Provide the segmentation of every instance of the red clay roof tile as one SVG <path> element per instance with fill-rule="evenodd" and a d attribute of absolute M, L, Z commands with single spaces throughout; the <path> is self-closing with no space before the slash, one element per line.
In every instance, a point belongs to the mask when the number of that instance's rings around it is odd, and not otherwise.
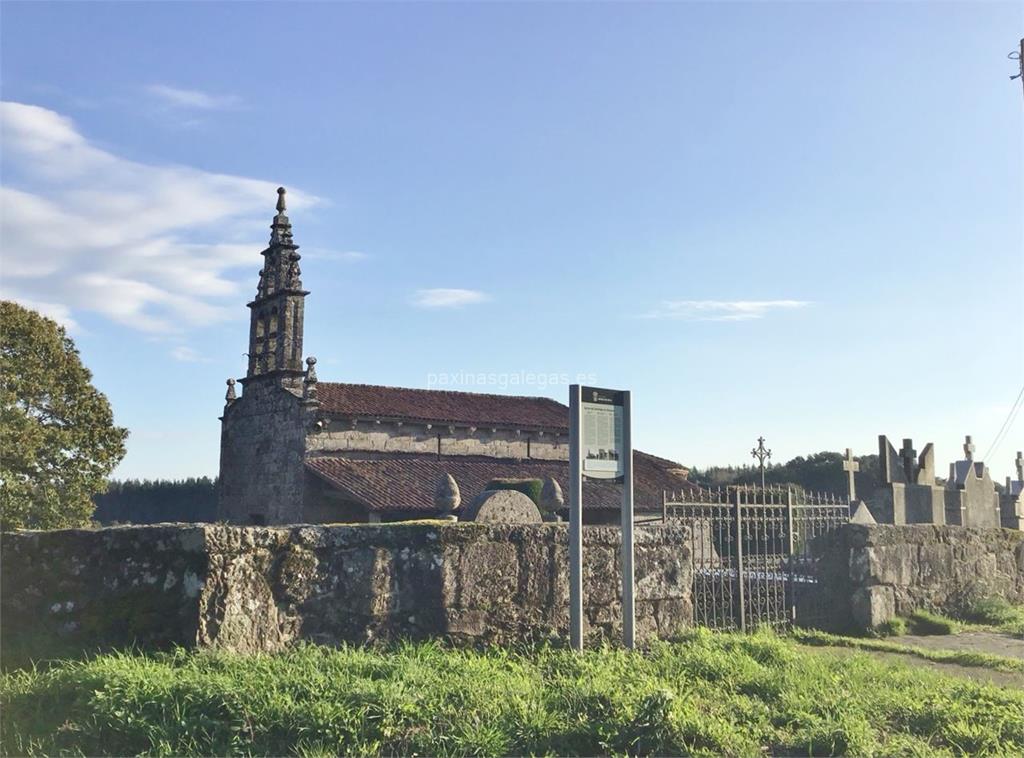
<path fill-rule="evenodd" d="M 568 407 L 550 398 L 512 396 L 476 393 L 390 387 L 372 385 L 319 382 L 317 388 L 321 411 L 345 416 L 376 417 L 444 424 L 467 424 L 483 428 L 489 426 L 547 430 L 568 432 Z"/>
<path fill-rule="evenodd" d="M 450 473 L 460 486 L 463 505 L 467 505 L 494 478 L 542 478 L 553 475 L 568 498 L 568 462 L 533 459 L 500 459 L 472 456 L 452 456 L 438 459 L 435 455 L 403 454 L 394 453 L 384 457 L 364 458 L 354 456 L 310 458 L 305 465 L 313 474 L 371 511 L 436 511 L 433 501 L 434 487 L 441 474 Z M 684 467 L 676 463 L 634 450 L 634 496 L 636 511 L 661 511 L 663 490 L 691 490 L 697 486 L 670 470 Z M 584 508 L 619 508 L 621 501 L 621 485 L 585 479 L 584 484 Z"/>

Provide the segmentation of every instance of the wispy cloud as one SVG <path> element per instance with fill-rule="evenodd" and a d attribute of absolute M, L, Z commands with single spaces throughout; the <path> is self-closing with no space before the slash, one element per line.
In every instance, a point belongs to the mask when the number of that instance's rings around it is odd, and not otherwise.
<path fill-rule="evenodd" d="M 367 253 L 356 251 L 337 251 L 323 248 L 313 247 L 304 247 L 302 250 L 303 257 L 307 259 L 348 263 L 364 260 L 369 257 Z"/>
<path fill-rule="evenodd" d="M 810 301 L 788 300 L 766 300 L 762 301 L 750 300 L 727 301 L 709 300 L 680 300 L 676 301 L 665 301 L 656 309 L 644 315 L 645 318 L 693 321 L 742 321 L 762 319 L 771 311 L 800 309 L 810 305 Z"/>
<path fill-rule="evenodd" d="M 240 97 L 233 95 L 218 95 L 192 89 L 185 89 L 163 84 L 152 84 L 146 87 L 146 91 L 167 105 L 179 108 L 202 110 L 228 110 L 240 107 L 242 102 Z"/>
<path fill-rule="evenodd" d="M 277 183 L 203 171 L 183 166 L 152 165 L 127 160 L 95 146 L 77 131 L 71 120 L 49 109 L 6 101 L 0 104 L 0 127 L 4 141 L 4 186 L 0 187 L 0 232 L 2 240 L 3 295 L 27 304 L 48 304 L 49 312 L 70 324 L 76 311 L 92 311 L 126 326 L 152 333 L 175 333 L 236 316 L 240 285 L 229 274 L 243 266 L 249 275 L 245 282 L 254 286 L 260 251 L 266 242 L 255 236 L 273 212 Z M 289 207 L 298 209 L 318 201 L 300 192 L 289 192 Z"/>
<path fill-rule="evenodd" d="M 176 360 L 183 362 L 190 362 L 194 363 L 205 362 L 209 362 L 209 359 L 205 358 L 192 348 L 188 346 L 181 345 L 174 348 L 171 352 L 171 356 Z"/>
<path fill-rule="evenodd" d="M 426 308 L 454 308 L 484 302 L 489 298 L 485 293 L 475 290 L 451 288 L 418 289 L 412 299 L 413 305 Z"/>

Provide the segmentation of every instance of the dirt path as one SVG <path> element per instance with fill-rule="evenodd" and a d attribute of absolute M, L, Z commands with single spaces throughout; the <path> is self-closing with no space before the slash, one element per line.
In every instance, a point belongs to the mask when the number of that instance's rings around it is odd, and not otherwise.
<path fill-rule="evenodd" d="M 940 650 L 952 650 L 988 653 L 1005 657 L 1024 659 L 1024 639 L 1015 638 L 1009 635 L 982 631 L 965 631 L 955 635 L 904 635 L 887 638 L 887 641 L 918 647 Z"/>
<path fill-rule="evenodd" d="M 908 653 L 887 652 L 832 646 L 800 646 L 808 650 L 826 650 L 841 655 L 866 654 L 885 661 L 934 670 L 946 674 L 1005 687 L 1024 689 L 1024 673 L 1000 671 L 980 666 L 969 666 L 958 663 L 930 661 Z M 885 641 L 930 649 L 979 652 L 1024 659 L 1024 641 L 1007 635 L 989 632 L 964 632 L 957 635 L 938 635 L 934 636 L 906 635 L 889 638 Z"/>

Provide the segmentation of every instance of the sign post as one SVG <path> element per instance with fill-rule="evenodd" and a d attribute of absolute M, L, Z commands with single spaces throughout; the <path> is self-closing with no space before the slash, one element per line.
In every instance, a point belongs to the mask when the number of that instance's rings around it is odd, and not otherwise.
<path fill-rule="evenodd" d="M 622 575 L 623 640 L 624 647 L 632 650 L 635 646 L 634 556 L 634 514 L 633 491 L 633 462 L 631 436 L 631 397 L 629 391 L 623 391 L 622 429 L 622 455 L 623 488 L 621 514 L 621 528 L 622 536 L 621 553 Z"/>
<path fill-rule="evenodd" d="M 623 639 L 625 647 L 632 648 L 635 642 L 633 479 L 630 392 L 570 385 L 570 515 L 569 532 L 570 562 L 570 642 L 574 650 L 582 650 L 582 485 L 583 477 L 623 483 L 621 514 L 622 546 L 621 561 L 622 571 Z"/>
<path fill-rule="evenodd" d="M 570 644 L 573 649 L 579 651 L 583 650 L 582 607 L 582 496 L 581 437 L 580 421 L 581 417 L 580 385 L 570 385 L 570 467 L 569 486 L 570 502 L 569 525 L 569 546 Z"/>

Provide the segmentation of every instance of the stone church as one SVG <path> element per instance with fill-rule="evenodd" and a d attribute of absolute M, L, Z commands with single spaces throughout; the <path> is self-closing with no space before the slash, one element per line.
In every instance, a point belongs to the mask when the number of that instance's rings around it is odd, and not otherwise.
<path fill-rule="evenodd" d="M 432 517 L 446 512 L 435 492 L 440 482 L 453 479 L 465 505 L 497 479 L 544 480 L 552 497 L 551 509 L 567 513 L 558 490 L 568 492 L 568 407 L 551 399 L 318 381 L 315 358 L 303 358 L 304 301 L 309 292 L 304 289 L 283 188 L 278 190 L 278 201 L 255 298 L 249 303 L 250 327 L 247 371 L 238 394 L 235 379 L 229 379 L 222 421 L 218 519 L 243 524 L 373 522 Z M 635 450 L 634 483 L 636 511 L 660 512 L 664 490 L 690 490 L 685 466 Z M 619 485 L 587 481 L 584 485 L 585 520 L 594 523 L 618 521 Z"/>

